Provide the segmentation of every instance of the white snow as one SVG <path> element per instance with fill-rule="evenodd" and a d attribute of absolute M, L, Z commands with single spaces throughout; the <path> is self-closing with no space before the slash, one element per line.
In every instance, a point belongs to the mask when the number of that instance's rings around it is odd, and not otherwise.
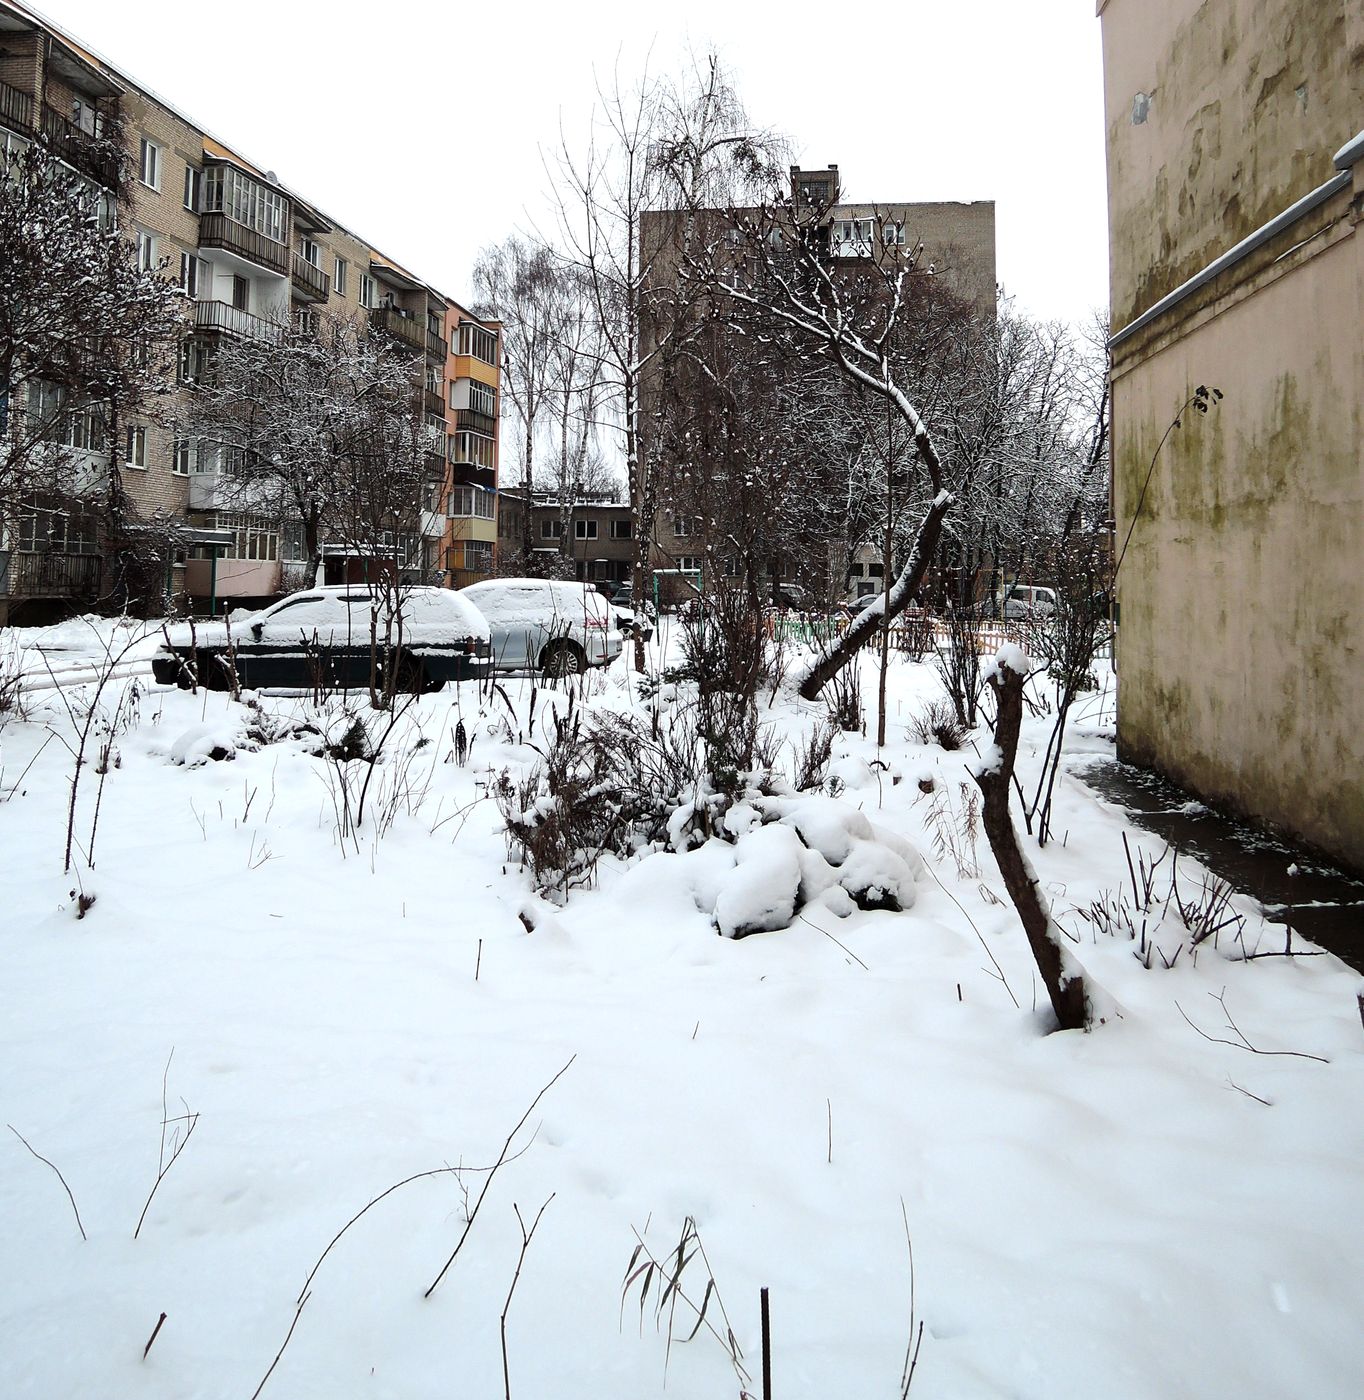
<path fill-rule="evenodd" d="M 1021 837 L 1063 932 L 1097 990 L 1123 1009 L 1089 1034 L 1052 1034 L 1024 939 L 983 840 L 954 826 L 960 872 L 918 778 L 955 788 L 976 756 L 914 744 L 905 725 L 939 689 L 933 667 L 895 660 L 890 675 L 890 745 L 842 734 L 832 764 L 842 795 L 750 796 L 729 817 L 736 840 L 600 863 L 597 884 L 551 909 L 509 857 L 489 783 L 530 769 L 569 701 L 542 688 L 531 725 L 528 683 L 504 683 L 515 713 L 468 684 L 416 701 L 377 767 L 335 764 L 299 743 L 237 743 L 234 762 L 199 761 L 208 745 L 257 725 L 256 712 L 220 693 L 106 689 L 120 765 L 84 768 L 77 796 L 75 869 L 63 872 L 73 729 L 91 688 L 36 692 L 4 729 L 0 824 L 5 876 L 0 933 L 0 1117 L 62 1171 L 89 1239 L 83 1241 L 59 1178 L 8 1132 L 0 1149 L 0 1393 L 8 1400 L 111 1396 L 166 1400 L 251 1397 L 289 1332 L 302 1286 L 330 1241 L 371 1199 L 417 1173 L 361 1217 L 325 1257 L 262 1400 L 503 1395 L 500 1318 L 529 1220 L 553 1196 L 523 1262 L 506 1329 L 512 1395 L 570 1400 L 737 1396 L 741 1382 L 713 1336 L 667 1344 L 622 1282 L 639 1232 L 661 1260 L 692 1216 L 704 1245 L 683 1282 L 699 1303 L 710 1268 L 757 1395 L 759 1288 L 771 1288 L 774 1394 L 787 1400 L 896 1395 L 909 1329 L 910 1278 L 901 1209 L 913 1240 L 915 1317 L 925 1325 L 912 1400 L 1301 1396 L 1356 1400 L 1364 1357 L 1358 1307 L 1364 1188 L 1364 1051 L 1355 975 L 1333 958 L 1239 960 L 1261 937 L 1253 904 L 1237 896 L 1246 938 L 1191 949 L 1174 907 L 1149 912 L 1149 954 L 1084 915 L 1130 886 L 1121 836 L 1152 857 L 1161 847 L 1062 774 L 1050 846 Z M 518 1134 L 445 1281 L 425 1299 L 519 1117 L 566 1064 Z M 1081 703 L 1068 744 L 1109 752 L 1112 686 Z M 575 707 L 632 708 L 635 685 L 620 664 L 589 676 Z M 799 741 L 824 710 L 781 697 L 759 712 L 777 736 Z M 263 710 L 336 734 L 346 716 L 264 696 Z M 1018 761 L 1025 790 L 1036 780 L 1046 723 L 1027 717 Z M 896 892 L 905 912 L 857 908 L 847 886 Z M 364 823 L 347 834 L 341 816 L 369 776 Z M 191 1113 L 194 1133 L 138 1218 Z M 785 921 L 787 927 L 735 940 L 716 931 Z M 1181 856 L 1181 890 L 1197 891 L 1198 868 Z M 474 743 L 467 765 L 455 759 L 458 723 Z M 679 1303 L 674 1332 L 685 1337 L 696 1318 Z"/>

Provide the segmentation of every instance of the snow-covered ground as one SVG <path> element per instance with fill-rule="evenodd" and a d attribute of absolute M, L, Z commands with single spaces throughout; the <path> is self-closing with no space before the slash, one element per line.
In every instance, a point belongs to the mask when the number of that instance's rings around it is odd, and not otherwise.
<path fill-rule="evenodd" d="M 328 1400 L 336 1397 L 504 1396 L 500 1320 L 527 1229 L 549 1199 L 520 1271 L 505 1324 L 510 1394 L 559 1400 L 737 1396 L 743 1383 L 719 1338 L 680 1342 L 655 1325 L 658 1283 L 621 1295 L 638 1234 L 661 1261 L 693 1219 L 705 1250 L 688 1263 L 681 1288 L 725 1334 L 721 1303 L 743 1352 L 748 1392 L 759 1395 L 759 1288 L 771 1288 L 773 1393 L 784 1400 L 897 1396 L 912 1321 L 907 1225 L 913 1247 L 914 1327 L 924 1324 L 911 1396 L 968 1397 L 1357 1397 L 1364 1374 L 1364 1031 L 1356 1004 L 1358 978 L 1331 957 L 1240 959 L 1246 945 L 1188 943 L 1171 907 L 1148 970 L 1128 939 L 1099 933 L 1075 911 L 1129 884 L 1124 829 L 1136 860 L 1154 842 L 1064 778 L 1049 846 L 1023 838 L 1089 975 L 1122 1008 L 1093 1033 L 1048 1034 L 1044 998 L 982 835 L 964 817 L 971 751 L 950 753 L 914 742 L 906 725 L 941 690 L 932 667 L 896 660 L 890 677 L 890 743 L 839 739 L 840 800 L 919 849 L 926 863 L 908 912 L 852 912 L 812 904 L 789 929 L 738 940 L 720 938 L 678 874 L 679 856 L 603 862 L 596 888 L 574 891 L 562 909 L 538 899 L 509 860 L 489 782 L 526 771 L 565 700 L 539 693 L 531 725 L 529 681 L 481 709 L 477 686 L 422 698 L 375 771 L 371 808 L 355 840 L 340 841 L 336 768 L 293 737 L 248 751 L 239 735 L 258 720 L 221 694 L 196 695 L 115 679 L 102 697 L 117 732 L 103 784 L 94 766 L 83 770 L 73 873 L 63 874 L 74 735 L 90 688 L 34 691 L 0 734 L 0 1116 L 63 1176 L 7 1132 L 0 1148 L 0 1395 L 250 1399 L 294 1326 L 262 1395 Z M 590 707 L 629 708 L 633 684 L 622 663 L 585 683 Z M 823 715 L 823 707 L 779 700 L 762 715 L 790 743 Z M 1075 750 L 1103 748 L 1112 694 L 1089 698 Z M 1045 745 L 1046 720 L 1025 726 L 1024 787 Z M 488 1184 L 509 1133 L 558 1073 Z M 266 696 L 267 716 L 303 713 L 304 701 Z M 418 1173 L 329 1242 L 376 1195 Z M 455 1264 L 423 1297 L 475 1214 Z M 680 1301 L 672 1323 L 679 1340 L 696 1316 Z M 874 705 L 874 667 L 865 661 L 864 695 Z"/>

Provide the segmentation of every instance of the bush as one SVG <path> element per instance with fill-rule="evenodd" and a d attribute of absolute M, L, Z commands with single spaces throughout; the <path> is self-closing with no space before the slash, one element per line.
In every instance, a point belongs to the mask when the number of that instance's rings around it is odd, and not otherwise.
<path fill-rule="evenodd" d="M 918 742 L 925 745 L 935 743 L 944 750 L 953 751 L 960 749 L 969 731 L 959 719 L 952 703 L 945 699 L 931 703 L 926 710 L 912 721 L 909 727 L 911 736 Z"/>

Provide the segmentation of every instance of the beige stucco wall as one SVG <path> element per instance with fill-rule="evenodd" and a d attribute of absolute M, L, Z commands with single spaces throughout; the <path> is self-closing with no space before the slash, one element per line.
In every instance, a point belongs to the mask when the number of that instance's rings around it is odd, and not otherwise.
<path fill-rule="evenodd" d="M 1114 505 L 1120 551 L 1147 476 L 1151 481 L 1118 576 L 1119 747 L 1124 756 L 1162 770 L 1197 793 L 1268 822 L 1364 868 L 1364 607 L 1364 469 L 1360 460 L 1364 388 L 1364 236 L 1356 231 L 1364 198 L 1364 166 L 1355 166 L 1351 185 L 1114 350 L 1113 386 Z M 1117 329 L 1334 174 L 1331 156 L 1364 125 L 1358 87 L 1364 32 L 1364 5 L 1294 0 L 1107 0 L 1103 13 L 1108 116 L 1113 326 Z M 1158 442 L 1198 384 L 1218 387 L 1226 396 L 1206 418 L 1188 409 L 1150 469 Z M 1151 96 L 1146 122 L 1131 122 L 1133 94 Z"/>
<path fill-rule="evenodd" d="M 1364 237 L 1350 235 L 1114 379 L 1116 511 L 1120 544 L 1158 440 L 1197 383 L 1219 386 L 1226 398 L 1205 417 L 1188 410 L 1158 460 L 1119 580 L 1119 736 L 1123 755 L 1156 767 L 1203 795 L 1258 816 L 1364 868 L 1364 479 L 1360 458 L 1364 370 L 1360 328 L 1364 323 Z"/>
<path fill-rule="evenodd" d="M 1364 6 L 1357 0 L 1106 0 L 1097 7 L 1102 17 L 1110 222 L 1112 325 L 1118 328 L 1332 174 L 1331 155 L 1364 124 Z"/>

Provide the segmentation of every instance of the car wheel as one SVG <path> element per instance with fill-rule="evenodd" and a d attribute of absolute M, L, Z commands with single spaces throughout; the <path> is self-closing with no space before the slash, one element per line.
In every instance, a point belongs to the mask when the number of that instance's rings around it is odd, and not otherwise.
<path fill-rule="evenodd" d="M 586 655 L 577 644 L 572 642 L 561 642 L 553 645 L 546 651 L 543 662 L 544 675 L 548 678 L 560 678 L 581 674 L 586 668 Z"/>
<path fill-rule="evenodd" d="M 416 657 L 408 655 L 401 659 L 395 680 L 396 688 L 399 692 L 419 695 L 425 692 L 428 686 L 424 664 Z"/>

